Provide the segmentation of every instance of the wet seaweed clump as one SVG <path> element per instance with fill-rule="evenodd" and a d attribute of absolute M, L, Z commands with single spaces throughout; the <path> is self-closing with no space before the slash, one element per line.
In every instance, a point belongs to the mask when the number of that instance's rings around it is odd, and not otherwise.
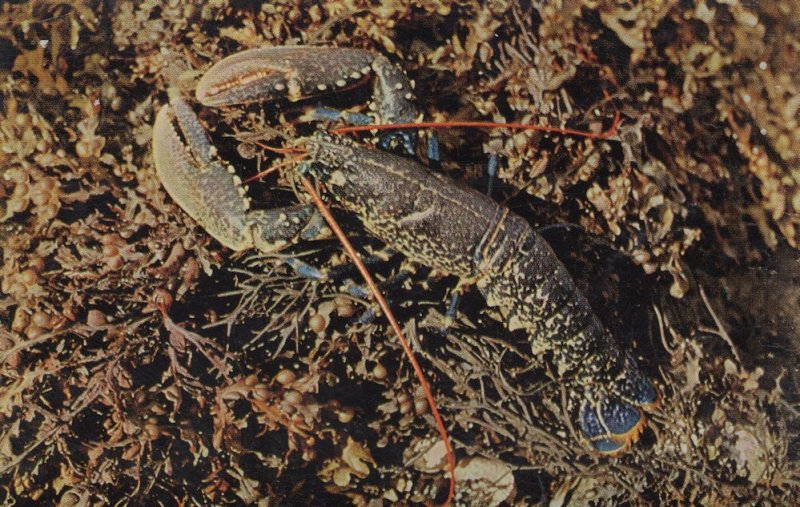
<path fill-rule="evenodd" d="M 611 503 L 787 504 L 800 495 L 797 307 L 800 209 L 799 7 L 796 2 L 665 1 L 337 0 L 310 2 L 36 0 L 0 3 L 0 471 L 2 503 L 100 505 L 118 502 L 224 504 L 419 504 L 446 498 L 446 459 L 423 394 L 401 351 L 336 241 L 302 244 L 286 252 L 334 275 L 324 283 L 299 277 L 280 255 L 233 254 L 209 237 L 166 195 L 155 173 L 150 144 L 155 113 L 175 83 L 189 92 L 209 65 L 236 51 L 266 45 L 355 46 L 381 53 L 408 71 L 427 119 L 476 120 L 536 124 L 602 132 L 618 112 L 622 121 L 615 136 L 604 141 L 538 132 L 443 130 L 441 173 L 482 189 L 487 154 L 501 157 L 495 196 L 542 229 L 598 312 L 659 384 L 663 400 L 634 449 L 614 459 L 587 454 L 565 410 L 565 392 L 524 338 L 508 332 L 474 289 L 465 292 L 457 319 L 447 328 L 444 315 L 455 281 L 408 262 L 365 233 L 354 218 L 337 214 L 384 284 L 430 379 L 456 449 L 456 501 L 462 505 L 597 504 Z M 314 130 L 295 121 L 304 104 L 252 105 L 211 110 L 193 104 L 222 156 L 235 162 L 243 179 L 279 161 L 258 146 Z M 251 186 L 251 196 L 271 206 L 305 200 L 289 167 Z M 369 90 L 354 90 L 329 98 L 340 107 L 365 110 Z"/>

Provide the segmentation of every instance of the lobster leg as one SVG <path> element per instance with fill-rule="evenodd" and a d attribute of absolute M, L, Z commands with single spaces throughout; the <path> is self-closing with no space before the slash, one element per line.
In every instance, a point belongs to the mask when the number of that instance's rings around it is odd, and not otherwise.
<path fill-rule="evenodd" d="M 498 165 L 498 156 L 495 154 L 490 154 L 486 164 L 487 184 L 486 195 L 491 198 L 493 190 L 494 182 L 496 176 Z M 459 288 L 453 291 L 446 315 L 446 322 L 449 323 L 453 321 L 457 316 L 461 295 Z M 438 143 L 436 148 L 438 151 Z"/>
<path fill-rule="evenodd" d="M 351 125 L 367 125 L 374 124 L 376 120 L 368 115 L 361 113 L 335 109 L 327 107 L 320 106 L 308 109 L 301 118 L 302 121 L 324 121 L 328 122 L 341 121 Z M 385 132 L 378 136 L 378 146 L 387 150 L 399 145 L 407 155 L 414 155 L 414 139 L 417 134 L 409 131 L 392 131 L 390 132 Z M 433 150 L 434 145 L 432 141 L 428 145 L 429 149 L 429 153 L 435 153 L 438 157 L 438 143 Z"/>
<path fill-rule="evenodd" d="M 493 192 L 494 184 L 496 178 L 499 161 L 499 156 L 493 153 L 489 155 L 486 166 L 487 182 L 486 196 L 491 197 Z"/>
<path fill-rule="evenodd" d="M 375 120 L 366 114 L 331 108 L 323 106 L 319 106 L 308 109 L 301 118 L 302 121 L 312 122 L 313 121 L 324 121 L 331 122 L 342 121 L 351 125 L 370 125 Z"/>
<path fill-rule="evenodd" d="M 269 210 L 251 210 L 246 188 L 235 174 L 233 167 L 219 159 L 196 115 L 176 90 L 170 90 L 170 104 L 162 107 L 157 116 L 154 126 L 153 150 L 156 170 L 164 187 L 173 199 L 212 236 L 225 246 L 237 251 L 253 247 L 266 252 L 275 252 L 299 240 L 325 237 L 330 232 L 312 205 L 301 205 Z"/>

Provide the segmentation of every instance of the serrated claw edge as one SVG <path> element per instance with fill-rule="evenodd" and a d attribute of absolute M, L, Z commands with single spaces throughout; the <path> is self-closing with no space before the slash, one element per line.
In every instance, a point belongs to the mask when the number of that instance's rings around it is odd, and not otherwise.
<path fill-rule="evenodd" d="M 153 154 L 156 171 L 163 186 L 180 207 L 184 210 L 213 237 L 225 246 L 238 251 L 253 246 L 252 232 L 247 222 L 247 211 L 249 203 L 245 195 L 246 190 L 237 176 L 228 170 L 229 166 L 216 157 L 215 152 L 197 118 L 186 103 L 177 95 L 170 93 L 170 104 L 162 106 L 156 117 L 153 133 Z"/>

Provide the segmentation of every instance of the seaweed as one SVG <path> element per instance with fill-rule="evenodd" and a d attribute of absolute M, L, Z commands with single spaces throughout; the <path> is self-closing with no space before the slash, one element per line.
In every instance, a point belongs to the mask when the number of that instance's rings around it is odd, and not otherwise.
<path fill-rule="evenodd" d="M 497 195 L 536 225 L 577 224 L 587 233 L 551 230 L 556 248 L 609 326 L 616 325 L 663 391 L 662 405 L 634 450 L 614 460 L 586 454 L 564 412 L 564 391 L 520 337 L 508 333 L 476 294 L 467 291 L 457 321 L 441 332 L 451 280 L 418 266 L 407 280 L 393 276 L 407 266 L 346 216 L 341 217 L 359 247 L 384 259 L 373 266 L 379 279 L 396 282 L 390 297 L 429 375 L 457 449 L 457 502 L 467 505 L 554 503 L 788 503 L 800 494 L 796 304 L 800 200 L 797 5 L 792 2 L 534 1 L 425 0 L 300 2 L 174 1 L 56 2 L 43 0 L 0 4 L 0 469 L 2 502 L 79 504 L 144 503 L 373 504 L 380 501 L 413 504 L 445 498 L 444 454 L 414 376 L 369 299 L 359 297 L 345 257 L 334 242 L 300 246 L 290 253 L 339 275 L 327 283 L 300 279 L 276 256 L 233 255 L 202 232 L 166 195 L 155 174 L 149 146 L 153 116 L 176 76 L 189 89 L 200 72 L 229 53 L 262 45 L 316 44 L 365 47 L 388 56 L 408 70 L 428 118 L 521 122 L 602 131 L 617 110 L 624 117 L 616 139 L 600 141 L 529 132 L 445 131 L 441 171 L 469 185 L 482 186 L 486 154 L 501 155 Z M 241 162 L 242 176 L 256 173 L 275 160 L 253 144 L 305 132 L 290 107 L 253 106 L 200 113 L 222 153 Z M 251 192 L 271 204 L 297 201 L 292 174 L 286 172 L 254 185 Z M 363 106 L 357 91 L 334 99 L 355 108 Z"/>

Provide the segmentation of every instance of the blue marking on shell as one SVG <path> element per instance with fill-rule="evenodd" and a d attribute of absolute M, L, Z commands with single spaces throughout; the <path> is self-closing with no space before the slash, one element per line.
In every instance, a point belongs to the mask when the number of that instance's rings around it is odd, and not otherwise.
<path fill-rule="evenodd" d="M 402 146 L 405 153 L 412 156 L 415 154 L 414 145 L 414 133 L 409 131 L 395 131 L 379 136 L 378 145 L 381 149 L 389 151 L 395 146 L 398 145 Z"/>
<path fill-rule="evenodd" d="M 625 435 L 636 427 L 639 423 L 642 416 L 638 409 L 622 401 L 605 400 L 600 407 L 600 416 L 608 429 L 613 435 Z"/>
<path fill-rule="evenodd" d="M 640 423 L 642 416 L 638 409 L 621 400 L 604 400 L 600 403 L 599 414 L 588 402 L 584 402 L 580 416 L 580 427 L 585 437 L 592 442 L 594 446 L 600 450 L 596 445 L 614 437 L 623 437 L 623 441 L 628 439 L 627 435 Z M 622 447 L 618 444 L 617 448 Z"/>
<path fill-rule="evenodd" d="M 613 453 L 621 449 L 625 444 L 617 442 L 611 439 L 606 438 L 598 440 L 592 441 L 590 445 L 593 449 L 602 453 Z"/>

